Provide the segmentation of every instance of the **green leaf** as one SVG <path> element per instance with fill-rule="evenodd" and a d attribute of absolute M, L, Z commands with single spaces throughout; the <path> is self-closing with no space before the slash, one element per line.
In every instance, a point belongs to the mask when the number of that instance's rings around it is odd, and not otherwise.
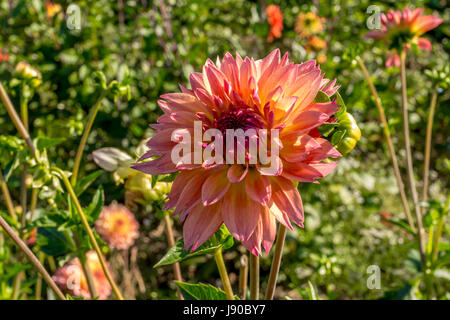
<path fill-rule="evenodd" d="M 397 226 L 404 230 L 413 235 L 415 235 L 415 233 L 407 223 L 403 221 L 399 220 L 398 221 L 396 220 L 384 218 L 382 218 L 382 220 Z"/>
<path fill-rule="evenodd" d="M 49 227 L 51 228 L 43 228 L 38 228 L 37 240 L 36 242 L 43 252 L 51 256 L 56 256 L 64 254 L 70 252 L 70 246 L 62 232 L 59 231 L 55 228 Z"/>
<path fill-rule="evenodd" d="M 434 276 L 438 278 L 444 279 L 450 281 L 450 271 L 445 269 L 438 269 L 434 271 Z"/>
<path fill-rule="evenodd" d="M 193 284 L 182 282 L 174 281 L 180 290 L 183 296 L 187 300 L 227 300 L 226 293 L 222 290 L 211 285 L 199 283 L 200 284 Z"/>
<path fill-rule="evenodd" d="M 102 170 L 98 170 L 94 172 L 85 177 L 81 178 L 77 183 L 74 189 L 75 192 L 78 197 L 104 172 Z"/>
<path fill-rule="evenodd" d="M 184 249 L 184 241 L 185 240 L 181 239 L 172 247 L 169 250 L 158 263 L 154 265 L 154 268 L 172 264 L 178 262 L 180 262 L 193 257 L 209 254 L 214 254 L 217 249 L 221 248 L 228 249 L 235 243 L 232 236 L 223 224 L 216 233 L 208 240 L 193 252 Z"/>
<path fill-rule="evenodd" d="M 86 207 L 85 213 L 90 224 L 93 224 L 97 219 L 102 210 L 104 203 L 104 196 L 103 187 L 99 186 L 91 202 L 87 208 Z"/>
<path fill-rule="evenodd" d="M 313 300 L 320 300 L 317 294 L 317 291 L 314 285 L 311 281 L 308 281 L 308 284 L 310 292 L 310 299 Z"/>
<path fill-rule="evenodd" d="M 43 151 L 43 150 L 57 145 L 65 141 L 67 139 L 63 138 L 54 138 L 42 137 L 38 137 L 35 142 L 35 144 L 38 150 Z"/>
<path fill-rule="evenodd" d="M 322 91 L 318 91 L 317 95 L 316 96 L 313 101 L 313 103 L 324 103 L 329 102 L 331 101 L 328 95 Z"/>
<path fill-rule="evenodd" d="M 336 102 L 340 107 L 338 111 L 335 115 L 336 118 L 339 119 L 340 119 L 341 115 L 345 113 L 347 109 L 347 108 L 344 101 L 342 97 L 339 93 L 340 92 L 336 92 Z"/>
<path fill-rule="evenodd" d="M 338 123 L 324 123 L 318 127 L 318 130 L 321 135 L 325 137 L 328 137 L 334 130 L 338 125 Z"/>

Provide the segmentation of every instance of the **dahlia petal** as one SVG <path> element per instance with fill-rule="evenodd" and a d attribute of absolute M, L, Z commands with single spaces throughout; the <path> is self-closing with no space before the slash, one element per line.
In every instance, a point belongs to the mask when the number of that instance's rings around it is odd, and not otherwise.
<path fill-rule="evenodd" d="M 247 240 L 243 240 L 242 243 L 250 252 L 256 256 L 258 256 L 262 255 L 261 246 L 262 239 L 263 235 L 263 228 L 262 223 L 260 218 L 257 225 L 251 235 Z"/>
<path fill-rule="evenodd" d="M 203 206 L 202 204 L 198 204 L 188 215 L 184 223 L 183 229 L 184 247 L 186 251 L 192 246 L 191 252 L 195 251 L 195 250 L 213 235 L 219 228 L 223 222 L 220 212 L 220 204 L 216 204 L 209 206 Z"/>
<path fill-rule="evenodd" d="M 324 123 L 324 122 L 328 120 L 329 116 L 325 113 L 319 111 L 311 110 L 307 110 L 309 111 L 304 111 L 297 115 L 293 120 L 291 125 L 287 127 L 282 131 L 280 135 L 283 141 L 287 136 L 294 134 L 296 136 L 301 133 L 305 133 L 312 129 L 317 127 Z"/>
<path fill-rule="evenodd" d="M 262 228 L 263 226 L 262 234 L 263 232 L 262 244 L 266 252 L 268 255 L 275 239 L 277 230 L 276 220 L 274 216 L 270 211 L 268 208 L 264 208 L 260 215 L 260 219 L 262 222 Z"/>
<path fill-rule="evenodd" d="M 293 183 L 287 179 L 280 177 L 271 179 L 272 193 L 272 197 L 273 201 L 280 210 L 286 213 L 289 218 L 300 227 L 303 227 L 304 215 L 302 201 L 299 193 L 297 189 Z"/>
<path fill-rule="evenodd" d="M 393 53 L 388 56 L 388 57 L 385 64 L 385 67 L 388 68 L 393 67 L 391 66 L 399 67 L 401 62 L 400 59 L 399 55 L 395 53 Z"/>
<path fill-rule="evenodd" d="M 240 183 L 232 184 L 222 200 L 222 216 L 225 224 L 230 232 L 237 240 L 242 241 L 247 240 L 251 235 L 257 225 L 259 218 L 259 211 L 260 205 L 246 195 L 244 183 Z"/>
<path fill-rule="evenodd" d="M 229 188 L 231 184 L 226 175 L 226 170 L 212 170 L 217 172 L 212 172 L 208 178 L 204 182 L 202 188 L 202 200 L 204 206 L 208 206 L 217 202 L 223 197 Z"/>
<path fill-rule="evenodd" d="M 338 163 L 337 160 L 336 162 L 324 163 L 309 163 L 309 166 L 319 171 L 323 178 L 324 177 L 328 175 L 328 174 L 332 172 Z"/>
<path fill-rule="evenodd" d="M 327 158 L 337 158 L 342 156 L 333 146 L 330 142 L 325 139 L 319 138 L 318 138 L 314 140 L 320 144 L 320 148 L 314 149 L 316 150 L 311 151 L 307 158 L 308 161 L 321 161 Z"/>
<path fill-rule="evenodd" d="M 254 170 L 250 170 L 247 175 L 245 179 L 245 188 L 247 193 L 253 200 L 258 202 L 264 206 L 268 205 L 269 201 L 271 197 L 271 187 L 270 182 L 267 176 L 262 176 L 258 172 Z"/>
<path fill-rule="evenodd" d="M 248 169 L 248 166 L 241 165 L 237 164 L 234 164 L 229 167 L 227 174 L 228 180 L 233 183 L 238 183 L 242 181 L 245 177 L 247 173 Z"/>
<path fill-rule="evenodd" d="M 417 39 L 417 44 L 420 49 L 426 50 L 428 51 L 432 49 L 432 45 L 430 41 L 428 39 L 421 37 Z"/>
<path fill-rule="evenodd" d="M 414 31 L 418 33 L 418 34 L 422 34 L 435 28 L 440 25 L 443 21 L 443 19 L 436 17 L 432 15 L 425 15 L 427 16 L 422 16 L 418 17 L 414 25 Z"/>
<path fill-rule="evenodd" d="M 386 32 L 378 30 L 374 30 L 369 32 L 363 37 L 369 38 L 378 39 L 376 40 L 384 38 L 386 36 Z"/>

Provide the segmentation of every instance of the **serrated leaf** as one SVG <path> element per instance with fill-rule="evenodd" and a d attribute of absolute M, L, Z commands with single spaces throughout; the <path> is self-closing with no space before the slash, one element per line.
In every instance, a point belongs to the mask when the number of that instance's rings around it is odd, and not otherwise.
<path fill-rule="evenodd" d="M 182 282 L 174 281 L 180 290 L 183 296 L 187 300 L 227 300 L 226 293 L 222 290 L 211 285 L 199 283 L 200 284 L 193 284 Z"/>

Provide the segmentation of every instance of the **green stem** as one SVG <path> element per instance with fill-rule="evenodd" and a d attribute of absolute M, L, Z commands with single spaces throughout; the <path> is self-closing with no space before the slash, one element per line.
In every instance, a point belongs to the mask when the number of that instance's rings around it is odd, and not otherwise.
<path fill-rule="evenodd" d="M 424 157 L 425 155 L 424 166 L 423 188 L 422 193 L 422 201 L 426 202 L 428 197 L 429 170 L 430 161 L 431 147 L 432 130 L 435 110 L 436 106 L 438 91 L 437 92 L 438 86 L 436 86 L 433 90 L 432 96 L 430 104 L 430 108 L 428 117 L 426 135 L 426 141 Z"/>
<path fill-rule="evenodd" d="M 89 291 L 91 296 L 91 299 L 95 299 L 98 295 L 93 276 L 86 257 L 85 253 L 84 252 L 80 254 L 79 253 L 78 257 L 80 260 L 81 265 L 87 282 Z"/>
<path fill-rule="evenodd" d="M 260 279 L 259 270 L 259 257 L 252 254 L 250 254 L 250 299 L 253 300 L 259 300 L 259 283 Z"/>
<path fill-rule="evenodd" d="M 35 300 L 39 300 L 41 299 L 42 287 L 42 277 L 39 273 L 36 281 L 35 296 Z M 39 253 L 39 261 L 42 265 L 44 262 L 45 258 L 45 254 L 41 251 Z"/>
<path fill-rule="evenodd" d="M 174 246 L 175 245 L 175 241 L 173 233 L 171 220 L 169 214 L 165 214 L 164 218 L 165 222 L 165 228 L 168 244 L 170 248 Z M 177 261 L 176 263 L 173 264 L 173 271 L 175 279 L 179 282 L 183 282 L 180 265 Z M 180 300 L 184 300 L 184 298 L 179 288 L 177 286 L 177 294 Z"/>
<path fill-rule="evenodd" d="M 239 296 L 241 300 L 245 300 L 247 295 L 248 272 L 248 259 L 247 255 L 242 255 L 240 259 L 240 263 L 239 284 Z"/>
<path fill-rule="evenodd" d="M 444 219 L 449 208 L 450 204 L 450 194 L 447 198 L 446 203 L 444 206 L 444 211 L 443 211 L 439 221 L 438 224 L 436 233 L 435 240 L 432 253 L 432 261 L 436 261 L 439 249 L 439 244 L 443 229 L 444 223 Z"/>
<path fill-rule="evenodd" d="M 409 122 L 407 104 L 407 94 L 406 69 L 405 65 L 406 57 L 406 51 L 403 50 L 400 55 L 401 67 L 402 100 L 402 107 L 403 123 L 405 146 L 407 167 L 409 183 L 412 198 L 415 211 L 418 229 L 417 235 L 421 260 L 422 264 L 425 269 L 426 265 L 426 259 L 424 241 L 425 236 L 425 232 L 422 221 L 422 216 L 417 193 L 413 168 L 413 161 L 412 157 L 410 140 L 409 127 Z"/>
<path fill-rule="evenodd" d="M 286 234 L 286 227 L 280 224 L 278 235 L 272 263 L 270 272 L 268 285 L 266 293 L 266 300 L 273 300 L 274 295 L 278 276 L 281 262 L 283 248 L 284 246 Z"/>
<path fill-rule="evenodd" d="M 74 191 L 70 182 L 67 178 L 64 172 L 60 169 L 56 167 L 52 167 L 51 170 L 59 175 L 67 189 L 79 215 L 84 228 L 87 233 L 91 243 L 98 256 L 101 265 L 104 273 L 112 288 L 118 300 L 123 300 L 123 297 L 120 292 L 108 269 L 104 258 L 102 254 L 99 246 L 90 227 L 86 217 L 84 213 L 77 197 Z"/>
<path fill-rule="evenodd" d="M 97 101 L 93 107 L 90 111 L 88 121 L 83 133 L 75 158 L 74 166 L 72 172 L 71 180 L 72 186 L 76 184 L 78 174 L 82 156 L 88 137 L 94 122 L 96 116 L 100 108 L 102 101 L 106 94 L 106 91 L 103 91 Z"/>
<path fill-rule="evenodd" d="M 9 115 L 17 129 L 22 137 L 26 142 L 34 158 L 35 157 L 36 159 L 36 150 L 34 145 L 29 135 L 28 131 L 25 127 L 18 115 L 8 96 L 1 83 L 0 84 L 0 98 L 3 102 Z"/>
<path fill-rule="evenodd" d="M 388 147 L 397 184 L 401 200 L 404 210 L 406 217 L 411 228 L 415 233 L 416 229 L 411 214 L 402 179 L 394 146 L 392 142 L 391 136 L 388 124 L 384 110 L 380 99 L 377 91 L 371 79 L 367 69 L 364 64 L 362 58 L 358 57 L 357 60 L 362 70 L 366 80 L 369 86 L 375 101 L 376 106 L 379 114 L 380 121 L 382 125 L 384 133 Z"/>
<path fill-rule="evenodd" d="M 15 223 L 16 222 L 18 221 L 10 193 L 3 175 L 2 171 L 0 169 L 0 187 L 2 191 L 3 196 L 5 200 L 6 205 L 8 212 Z"/>
<path fill-rule="evenodd" d="M 0 215 L 0 225 L 6 232 L 9 236 L 24 253 L 28 258 L 50 287 L 55 293 L 58 298 L 62 300 L 66 300 L 64 296 L 56 284 L 39 261 L 33 253 L 18 235 L 14 231 L 4 219 Z"/>
<path fill-rule="evenodd" d="M 220 249 L 217 249 L 214 255 L 215 260 L 217 265 L 224 289 L 225 292 L 227 297 L 227 300 L 234 300 L 234 296 L 230 281 L 228 275 L 225 265 L 222 253 L 222 248 L 218 248 Z"/>

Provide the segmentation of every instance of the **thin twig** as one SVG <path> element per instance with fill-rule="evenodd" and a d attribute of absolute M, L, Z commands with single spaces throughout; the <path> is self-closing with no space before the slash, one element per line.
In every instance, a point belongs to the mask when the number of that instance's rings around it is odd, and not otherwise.
<path fill-rule="evenodd" d="M 422 221 L 422 216 L 417 193 L 413 168 L 413 161 L 412 157 L 410 140 L 409 127 L 409 122 L 407 104 L 407 94 L 406 73 L 405 69 L 406 51 L 403 50 L 400 55 L 401 67 L 402 100 L 402 107 L 403 123 L 406 157 L 409 185 L 411 190 L 411 194 L 415 211 L 418 229 L 417 236 L 419 244 L 419 248 L 422 264 L 424 268 L 426 265 L 426 259 L 424 243 L 425 232 Z"/>
<path fill-rule="evenodd" d="M 169 246 L 169 247 L 173 247 L 175 245 L 175 241 L 173 233 L 171 220 L 169 215 L 165 214 L 164 218 L 165 222 L 165 228 L 167 239 Z M 173 271 L 175 279 L 179 282 L 183 282 L 182 276 L 181 275 L 181 271 L 180 264 L 177 262 L 173 264 Z M 177 288 L 177 294 L 180 300 L 184 300 L 184 299 L 178 287 Z"/>
<path fill-rule="evenodd" d="M 4 219 L 0 215 L 0 225 L 6 232 L 15 243 L 21 249 L 44 279 L 60 300 L 66 300 L 63 294 L 56 284 L 39 261 L 34 254 L 23 241 L 14 231 Z"/>
<path fill-rule="evenodd" d="M 363 73 L 373 95 L 383 129 L 391 159 L 395 177 L 400 196 L 404 211 L 411 229 L 415 232 L 416 228 L 411 214 L 404 187 L 399 167 L 397 158 L 394 147 L 392 141 L 388 124 L 384 111 L 382 104 L 377 91 L 363 62 L 361 57 L 358 57 L 357 60 L 363 72 Z"/>
<path fill-rule="evenodd" d="M 241 300 L 245 300 L 247 295 L 248 274 L 248 256 L 246 255 L 242 255 L 240 259 L 240 263 L 239 284 L 239 296 Z"/>
<path fill-rule="evenodd" d="M 252 254 L 250 254 L 250 299 L 253 300 L 259 300 L 259 283 L 260 279 L 259 270 L 259 257 Z"/>
<path fill-rule="evenodd" d="M 274 296 L 277 281 L 279 272 L 284 244 L 285 243 L 286 231 L 287 231 L 285 226 L 280 224 L 278 233 L 277 240 L 270 272 L 268 285 L 266 293 L 266 300 L 272 300 Z"/>
<path fill-rule="evenodd" d="M 429 169 L 430 163 L 431 145 L 432 131 L 434 115 L 436 106 L 438 91 L 437 92 L 438 86 L 433 88 L 432 98 L 431 99 L 429 112 L 427 124 L 426 137 L 426 142 L 424 155 L 425 157 L 424 166 L 423 188 L 422 193 L 422 201 L 426 202 L 428 198 Z"/>

